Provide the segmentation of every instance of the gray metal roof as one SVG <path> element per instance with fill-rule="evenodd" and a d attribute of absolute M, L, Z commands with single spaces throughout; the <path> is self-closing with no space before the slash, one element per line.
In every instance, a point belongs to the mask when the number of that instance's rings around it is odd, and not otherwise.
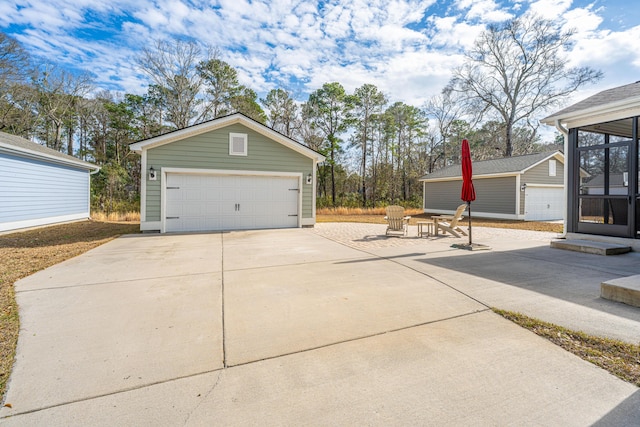
<path fill-rule="evenodd" d="M 503 158 L 473 162 L 473 178 L 484 175 L 507 174 L 511 173 L 516 174 L 521 172 L 540 162 L 557 154 L 562 154 L 558 151 L 552 151 L 548 152 Z M 461 165 L 457 164 L 444 168 L 422 177 L 421 180 L 427 180 L 447 178 L 459 178 L 462 176 Z"/>
<path fill-rule="evenodd" d="M 21 137 L 3 132 L 0 132 L 0 148 L 2 145 L 9 146 L 13 150 L 20 153 L 28 154 L 35 157 L 39 157 L 59 162 L 60 163 L 70 164 L 90 170 L 97 170 L 100 168 L 93 164 L 81 160 L 77 158 L 57 151 Z"/>
<path fill-rule="evenodd" d="M 552 122 L 554 118 L 562 117 L 572 113 L 599 107 L 603 107 L 607 105 L 622 101 L 626 99 L 640 97 L 640 81 L 637 82 L 617 87 L 605 90 L 574 104 L 567 107 L 541 120 L 544 123 Z"/>

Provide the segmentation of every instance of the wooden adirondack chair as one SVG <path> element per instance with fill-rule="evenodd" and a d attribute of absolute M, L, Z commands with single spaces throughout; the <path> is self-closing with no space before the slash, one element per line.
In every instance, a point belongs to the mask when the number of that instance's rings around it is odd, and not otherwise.
<path fill-rule="evenodd" d="M 401 206 L 397 206 L 393 205 L 386 208 L 386 214 L 385 219 L 389 223 L 386 231 L 386 235 L 393 235 L 395 234 L 406 235 L 408 230 L 408 224 L 411 217 L 404 215 L 404 208 Z"/>
<path fill-rule="evenodd" d="M 437 226 L 445 235 L 447 231 L 456 237 L 461 237 L 460 234 L 465 236 L 468 234 L 458 226 L 458 222 L 462 221 L 464 218 L 462 215 L 468 205 L 463 204 L 458 207 L 453 215 L 444 215 L 432 216 L 433 219 L 437 220 Z"/>

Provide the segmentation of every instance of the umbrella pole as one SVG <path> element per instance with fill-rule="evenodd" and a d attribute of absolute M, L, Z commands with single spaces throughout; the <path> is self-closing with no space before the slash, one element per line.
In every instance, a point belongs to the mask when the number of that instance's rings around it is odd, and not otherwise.
<path fill-rule="evenodd" d="M 472 235 L 471 216 L 471 203 L 469 200 L 468 205 L 468 209 L 469 213 L 468 218 L 468 222 L 469 240 L 469 246 L 472 246 Z"/>

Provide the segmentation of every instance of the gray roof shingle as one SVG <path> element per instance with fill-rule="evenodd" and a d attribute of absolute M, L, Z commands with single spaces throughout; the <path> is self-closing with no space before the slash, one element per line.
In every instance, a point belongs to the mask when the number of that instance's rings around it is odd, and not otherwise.
<path fill-rule="evenodd" d="M 560 152 L 558 151 L 550 151 L 548 152 L 518 156 L 495 159 L 473 162 L 473 178 L 484 175 L 499 174 L 518 173 Z M 457 164 L 444 168 L 422 177 L 421 180 L 426 180 L 446 178 L 458 178 L 462 176 L 461 165 Z"/>
<path fill-rule="evenodd" d="M 16 151 L 23 152 L 33 152 L 44 155 L 42 157 L 52 157 L 64 163 L 69 163 L 85 167 L 86 169 L 95 170 L 99 169 L 96 165 L 83 161 L 77 158 L 57 151 L 21 137 L 3 132 L 0 132 L 0 143 L 8 145 L 15 148 Z"/>
<path fill-rule="evenodd" d="M 633 83 L 609 89 L 600 92 L 565 108 L 541 120 L 544 123 L 552 122 L 554 118 L 565 116 L 568 114 L 603 106 L 621 101 L 627 99 L 640 97 L 640 81 Z"/>

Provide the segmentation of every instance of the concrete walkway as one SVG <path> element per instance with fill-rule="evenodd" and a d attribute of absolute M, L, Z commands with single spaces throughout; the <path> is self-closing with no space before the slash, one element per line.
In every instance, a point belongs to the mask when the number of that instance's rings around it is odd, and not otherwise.
<path fill-rule="evenodd" d="M 126 236 L 18 282 L 16 288 L 22 324 L 16 362 L 0 417 L 0 424 L 12 426 L 47 425 L 411 425 L 627 425 L 640 419 L 640 391 L 489 311 L 491 306 L 550 316 L 606 334 L 621 335 L 616 328 L 630 328 L 627 338 L 640 338 L 640 311 L 594 297 L 593 282 L 640 268 L 635 253 L 611 259 L 549 249 L 548 236 L 534 234 L 516 240 L 477 230 L 475 241 L 491 244 L 493 251 L 472 253 L 449 248 L 456 239 L 383 238 L 377 225 L 320 224 L 313 230 L 274 230 L 207 234 Z"/>

